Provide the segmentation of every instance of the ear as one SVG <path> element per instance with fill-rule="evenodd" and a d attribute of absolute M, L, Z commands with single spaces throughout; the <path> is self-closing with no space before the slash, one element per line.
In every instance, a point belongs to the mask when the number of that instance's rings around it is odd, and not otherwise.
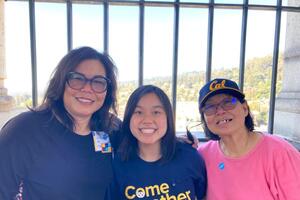
<path fill-rule="evenodd" d="M 247 102 L 246 99 L 244 103 L 242 103 L 242 107 L 244 112 L 245 118 L 249 113 L 249 107 Z"/>

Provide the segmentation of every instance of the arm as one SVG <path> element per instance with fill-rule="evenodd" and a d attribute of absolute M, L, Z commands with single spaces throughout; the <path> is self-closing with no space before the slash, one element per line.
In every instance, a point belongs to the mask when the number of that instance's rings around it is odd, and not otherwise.
<path fill-rule="evenodd" d="M 273 178 L 273 184 L 271 184 L 270 189 L 272 193 L 278 196 L 280 200 L 288 199 L 293 200 L 299 199 L 300 183 L 300 153 L 294 148 L 290 144 L 286 143 L 283 148 L 278 150 L 274 156 L 274 164 L 273 171 L 274 169 Z"/>
<path fill-rule="evenodd" d="M 177 140 L 181 142 L 188 143 L 186 144 L 191 144 L 192 147 L 196 149 L 197 149 L 199 145 L 199 141 L 198 138 L 189 131 L 187 129 L 187 131 L 186 135 L 183 135 L 177 136 Z"/>
<path fill-rule="evenodd" d="M 10 125 L 14 122 L 10 122 L 1 130 L 0 135 L 0 178 L 1 182 L 0 187 L 0 199 L 12 199 L 16 196 L 19 191 L 20 177 L 21 172 L 20 168 L 21 166 L 19 158 L 22 154 L 20 147 L 20 145 L 18 145 L 17 134 L 15 134 L 16 131 L 12 125 Z"/>

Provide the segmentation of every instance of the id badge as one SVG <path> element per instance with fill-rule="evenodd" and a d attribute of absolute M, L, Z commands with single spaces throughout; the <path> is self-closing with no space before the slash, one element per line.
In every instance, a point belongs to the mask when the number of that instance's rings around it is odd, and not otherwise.
<path fill-rule="evenodd" d="M 102 131 L 92 131 L 93 138 L 95 151 L 98 152 L 107 153 L 111 153 L 112 151 L 111 143 L 110 142 L 109 135 L 106 133 Z"/>

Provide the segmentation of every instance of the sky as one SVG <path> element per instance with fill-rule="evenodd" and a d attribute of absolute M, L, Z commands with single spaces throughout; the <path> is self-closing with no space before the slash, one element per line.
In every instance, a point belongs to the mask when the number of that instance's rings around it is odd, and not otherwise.
<path fill-rule="evenodd" d="M 31 93 L 31 73 L 29 23 L 28 2 L 17 2 L 7 1 L 5 5 L 6 63 L 7 78 L 5 84 L 11 94 L 24 93 Z M 36 15 L 36 35 L 38 79 L 38 90 L 42 91 L 46 86 L 53 70 L 59 61 L 67 53 L 66 14 L 65 4 L 47 3 L 35 3 Z M 173 8 L 164 8 L 146 7 L 145 11 L 144 78 L 164 76 L 171 76 L 173 60 Z M 110 20 L 109 33 L 109 53 L 117 64 L 119 71 L 119 81 L 137 80 L 138 76 L 138 7 L 129 7 L 111 6 L 109 13 Z M 207 32 L 207 19 L 208 13 L 206 9 L 185 8 L 180 9 L 178 73 L 205 70 L 206 64 Z M 218 9 L 214 13 L 213 63 L 213 69 L 223 68 L 238 67 L 239 63 L 240 38 L 242 11 Z M 103 52 L 102 31 L 103 12 L 101 5 L 79 5 L 73 5 L 73 47 L 89 45 Z M 272 53 L 274 39 L 273 35 L 275 27 L 275 12 L 250 10 L 248 14 L 247 44 L 246 51 L 246 60 L 251 58 L 264 56 Z M 285 38 L 285 21 L 286 17 L 283 13 L 281 38 Z M 281 39 L 280 49 L 284 49 L 284 39 Z M 276 1 L 267 0 L 268 4 Z M 239 2 L 231 0 L 226 2 Z M 249 3 L 256 2 L 249 0 Z M 214 1 L 218 3 L 223 1 Z"/>

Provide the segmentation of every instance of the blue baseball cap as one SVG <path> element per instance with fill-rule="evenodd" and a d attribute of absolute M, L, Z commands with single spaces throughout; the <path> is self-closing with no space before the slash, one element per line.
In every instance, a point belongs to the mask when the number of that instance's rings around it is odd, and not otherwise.
<path fill-rule="evenodd" d="M 236 82 L 233 81 L 228 79 L 218 78 L 213 80 L 212 80 L 207 83 L 200 89 L 199 94 L 199 98 L 198 100 L 199 104 L 199 108 L 202 108 L 205 103 L 208 99 L 209 98 L 217 94 L 228 94 L 237 98 L 242 103 L 245 97 L 244 93 L 240 90 Z"/>

